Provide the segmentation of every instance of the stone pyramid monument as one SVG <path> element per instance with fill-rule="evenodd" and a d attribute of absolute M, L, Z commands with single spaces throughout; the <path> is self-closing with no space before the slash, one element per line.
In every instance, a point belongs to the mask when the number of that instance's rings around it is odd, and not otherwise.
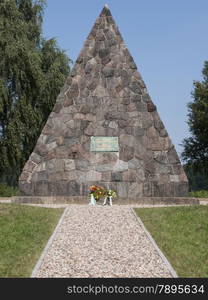
<path fill-rule="evenodd" d="M 105 6 L 96 21 L 72 70 L 41 133 L 33 152 L 25 165 L 19 180 L 20 189 L 23 195 L 46 196 L 58 196 L 87 197 L 90 185 L 95 184 L 116 190 L 119 198 L 130 199 L 141 197 L 151 197 L 186 196 L 188 189 L 187 178 L 174 147 L 151 99 L 135 63 L 127 48 L 107 6 Z"/>

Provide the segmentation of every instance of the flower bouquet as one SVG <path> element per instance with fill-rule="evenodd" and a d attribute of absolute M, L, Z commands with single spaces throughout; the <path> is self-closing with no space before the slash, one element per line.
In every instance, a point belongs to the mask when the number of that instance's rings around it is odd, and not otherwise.
<path fill-rule="evenodd" d="M 103 204 L 104 205 L 108 204 L 107 203 L 112 206 L 112 198 L 118 197 L 117 196 L 116 192 L 110 189 L 108 190 L 106 190 L 105 193 L 105 198 Z"/>
<path fill-rule="evenodd" d="M 90 204 L 92 205 L 96 205 L 96 201 L 99 201 L 101 197 L 102 198 L 105 194 L 105 189 L 102 187 L 95 185 L 91 186 L 90 187 L 90 193 L 91 199 Z"/>
<path fill-rule="evenodd" d="M 112 190 L 107 190 L 106 193 L 107 196 L 111 196 L 112 198 L 116 198 L 117 196 L 116 192 Z"/>
<path fill-rule="evenodd" d="M 112 206 L 112 198 L 118 197 L 115 191 L 110 189 L 109 190 L 104 188 L 100 186 L 95 185 L 91 185 L 93 186 L 90 186 L 90 197 L 91 195 L 90 203 L 88 204 L 92 205 L 96 205 L 97 201 L 98 201 L 103 197 L 104 197 L 104 201 L 103 205 L 105 205 L 107 203 Z"/>

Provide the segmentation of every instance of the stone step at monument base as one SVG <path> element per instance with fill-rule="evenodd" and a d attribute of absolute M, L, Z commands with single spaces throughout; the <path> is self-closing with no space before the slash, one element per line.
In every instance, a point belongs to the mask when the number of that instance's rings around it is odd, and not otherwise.
<path fill-rule="evenodd" d="M 185 197 L 144 197 L 138 198 L 140 197 L 136 198 L 118 198 L 114 200 L 113 199 L 113 204 L 124 205 L 132 204 L 137 205 L 196 205 L 200 204 L 199 199 L 195 198 Z M 17 203 L 40 204 L 88 204 L 90 201 L 90 197 L 80 196 L 25 196 L 14 196 L 16 197 L 12 197 L 11 202 Z M 96 203 L 101 204 L 103 203 L 103 199 L 102 199 Z"/>

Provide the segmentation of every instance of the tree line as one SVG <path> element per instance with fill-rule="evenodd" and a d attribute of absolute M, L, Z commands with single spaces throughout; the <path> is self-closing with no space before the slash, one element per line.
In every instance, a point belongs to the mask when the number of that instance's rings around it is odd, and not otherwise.
<path fill-rule="evenodd" d="M 43 14 L 45 6 L 45 1 L 41 0 L 1 0 L 0 3 L 0 182 L 4 182 L 10 185 L 17 184 L 18 177 L 34 146 L 45 122 L 54 105 L 57 96 L 70 70 L 69 66 L 70 60 L 65 53 L 59 48 L 55 39 L 45 39 L 42 34 L 42 30 Z"/>
<path fill-rule="evenodd" d="M 204 66 L 202 70 L 202 81 L 194 81 L 194 88 L 192 94 L 193 101 L 188 104 L 188 124 L 191 136 L 184 139 L 182 144 L 184 148 L 184 150 L 182 154 L 182 158 L 185 164 L 184 167 L 189 180 L 190 188 L 193 190 L 205 189 L 208 190 L 208 61 L 205 61 Z"/>

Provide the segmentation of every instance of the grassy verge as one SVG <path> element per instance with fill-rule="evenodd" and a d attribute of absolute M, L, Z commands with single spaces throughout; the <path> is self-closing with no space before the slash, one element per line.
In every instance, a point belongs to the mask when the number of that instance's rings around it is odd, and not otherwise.
<path fill-rule="evenodd" d="M 34 207 L 12 204 L 0 204 L 0 277 L 30 277 L 32 270 L 38 259 L 46 243 L 53 231 L 64 209 L 58 209 Z"/>
<path fill-rule="evenodd" d="M 176 271 L 179 277 L 208 277 L 208 206 L 193 206 L 189 207 L 174 207 L 152 208 L 135 208 L 136 212 L 143 222 L 148 230 L 151 234 L 160 248 L 169 260 Z"/>
<path fill-rule="evenodd" d="M 208 198 L 208 191 L 206 190 L 199 190 L 201 191 L 197 191 L 189 192 L 189 196 L 191 197 L 204 198 Z"/>
<path fill-rule="evenodd" d="M 0 184 L 0 197 L 6 197 L 17 196 L 19 193 L 19 191 L 17 187 L 8 186 L 8 185 L 1 183 Z"/>

